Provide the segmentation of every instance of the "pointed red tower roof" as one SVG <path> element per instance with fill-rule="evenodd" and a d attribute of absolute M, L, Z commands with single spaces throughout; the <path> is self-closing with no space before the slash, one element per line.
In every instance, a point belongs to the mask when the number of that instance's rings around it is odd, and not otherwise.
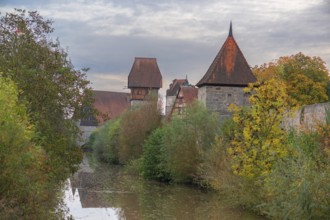
<path fill-rule="evenodd" d="M 243 54 L 237 44 L 233 36 L 232 23 L 230 23 L 229 35 L 206 73 L 203 77 L 197 84 L 198 88 L 204 85 L 236 86 L 240 87 L 244 87 L 251 83 L 257 81 L 251 70 Z"/>

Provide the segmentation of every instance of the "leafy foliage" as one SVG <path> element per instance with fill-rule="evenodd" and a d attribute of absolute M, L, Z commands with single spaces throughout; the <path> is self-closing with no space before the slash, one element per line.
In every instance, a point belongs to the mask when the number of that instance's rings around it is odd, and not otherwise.
<path fill-rule="evenodd" d="M 5 78 L 0 73 L 0 166 L 0 219 L 16 219 L 27 218 L 31 219 L 48 218 L 54 217 L 53 209 L 56 204 L 55 198 L 50 196 L 53 192 L 48 189 L 48 178 L 46 174 L 46 162 L 47 156 L 42 148 L 33 143 L 32 139 L 35 134 L 34 126 L 29 123 L 26 108 L 23 104 L 19 102 L 18 97 L 19 93 L 17 88 L 11 80 Z"/>
<path fill-rule="evenodd" d="M 157 129 L 161 122 L 161 117 L 158 106 L 156 96 L 151 95 L 146 99 L 148 100 L 138 106 L 134 106 L 115 119 L 109 121 L 92 133 L 87 144 L 92 147 L 95 156 L 100 161 L 113 164 L 130 164 L 132 160 L 140 158 L 142 154 L 142 150 L 144 142 L 151 133 L 156 129 Z"/>
<path fill-rule="evenodd" d="M 203 159 L 203 152 L 208 150 L 210 148 L 218 129 L 218 119 L 214 114 L 210 114 L 200 102 L 195 102 L 187 106 L 186 113 L 183 117 L 173 117 L 170 121 L 166 121 L 163 126 L 153 131 L 153 132 L 146 140 L 143 146 L 143 153 L 141 159 L 139 160 L 141 165 L 140 171 L 145 178 L 154 179 L 164 181 L 184 182 L 187 183 L 197 182 L 201 177 L 199 175 L 198 168 Z"/>
<path fill-rule="evenodd" d="M 94 140 L 92 144 L 93 152 L 100 161 L 108 163 L 117 164 L 119 163 L 119 136 L 120 122 L 121 122 L 120 118 L 118 119 L 114 119 L 114 121 L 110 121 L 108 122 L 95 133 L 90 137 L 94 139 Z"/>
<path fill-rule="evenodd" d="M 329 73 L 325 65 L 325 63 L 320 57 L 310 57 L 300 53 L 294 55 L 281 57 L 277 61 L 255 67 L 253 70 L 259 81 L 264 81 L 274 77 L 283 80 L 286 84 L 287 88 L 287 92 L 290 98 L 289 102 L 291 106 L 299 106 L 328 101 L 327 88 L 330 82 Z"/>
<path fill-rule="evenodd" d="M 262 211 L 266 214 L 277 219 L 325 219 L 329 216 L 330 210 L 330 179 L 329 160 L 322 152 L 322 146 L 318 141 L 318 134 L 314 132 L 305 132 L 298 134 L 293 132 L 288 137 L 289 147 L 294 153 L 282 160 L 278 160 L 273 170 L 265 181 L 264 189 L 267 199 L 263 206 Z"/>
<path fill-rule="evenodd" d="M 145 102 L 140 104 L 140 105 L 125 112 L 122 116 L 119 133 L 119 159 L 120 163 L 124 164 L 130 161 L 130 160 L 139 158 L 142 155 L 144 142 L 147 138 L 160 124 L 161 120 L 161 116 L 157 101 L 158 97 L 152 94 L 148 98 Z"/>
<path fill-rule="evenodd" d="M 22 10 L 16 9 L 14 13 L 7 13 L 0 18 L 0 71 L 6 73 L 2 76 L 9 78 L 14 81 L 18 88 L 22 91 L 19 95 L 19 100 L 25 102 L 30 117 L 29 120 L 35 127 L 36 133 L 33 139 L 39 145 L 43 147 L 47 154 L 48 174 L 55 179 L 62 180 L 66 178 L 68 174 L 74 171 L 81 158 L 81 154 L 78 148 L 75 147 L 76 136 L 79 132 L 74 120 L 82 117 L 82 106 L 87 105 L 90 100 L 91 94 L 88 81 L 86 80 L 85 73 L 75 70 L 69 60 L 66 53 L 61 47 L 59 41 L 54 42 L 49 40 L 48 36 L 54 29 L 51 27 L 52 21 L 43 19 L 36 11 L 28 12 Z"/>
<path fill-rule="evenodd" d="M 210 148 L 213 141 L 218 130 L 218 120 L 215 114 L 210 114 L 206 108 L 200 103 L 196 101 L 186 108 L 186 114 L 183 118 L 175 117 L 168 123 L 164 127 L 164 138 L 166 169 L 170 174 L 172 179 L 177 182 L 192 182 L 199 179 L 198 173 L 198 169 L 203 158 L 202 156 L 204 151 L 206 151 Z"/>
<path fill-rule="evenodd" d="M 170 176 L 166 169 L 166 164 L 164 152 L 165 146 L 164 147 L 165 139 L 164 141 L 165 136 L 164 131 L 162 128 L 157 128 L 159 129 L 154 130 L 152 134 L 150 135 L 146 141 L 143 146 L 143 153 L 141 161 L 141 168 L 143 177 L 147 178 L 148 179 L 153 179 L 162 181 L 166 181 L 170 180 Z"/>
<path fill-rule="evenodd" d="M 79 131 L 74 120 L 83 117 L 82 106 L 89 105 L 91 94 L 84 72 L 75 70 L 69 60 L 66 52 L 62 49 L 58 40 L 54 42 L 49 39 L 49 34 L 54 30 L 51 26 L 52 22 L 41 17 L 38 12 L 15 9 L 14 13 L 6 13 L 0 17 L 0 71 L 4 73 L 0 77 L 1 84 L 0 129 L 0 158 L 1 162 L 0 193 L 0 218 L 27 219 L 50 219 L 59 217 L 54 212 L 57 205 L 56 190 L 61 185 L 61 181 L 66 179 L 77 167 L 82 155 L 80 149 L 75 146 L 77 135 Z"/>
<path fill-rule="evenodd" d="M 208 186 L 221 192 L 230 190 L 228 189 L 236 180 L 236 178 L 232 171 L 231 166 L 231 161 L 227 151 L 233 136 L 234 132 L 236 128 L 232 118 L 228 118 L 220 124 L 219 132 L 216 136 L 214 141 L 211 146 L 211 148 L 203 152 L 203 161 L 200 165 L 199 170 L 199 175 L 202 179 L 202 184 Z"/>
<path fill-rule="evenodd" d="M 250 99 L 251 107 L 246 109 L 233 106 L 231 108 L 234 113 L 233 118 L 234 122 L 237 124 L 231 146 L 228 150 L 229 155 L 233 158 L 232 167 L 235 174 L 251 178 L 267 174 L 269 173 L 274 162 L 279 158 L 285 157 L 289 153 L 285 145 L 285 132 L 281 127 L 283 116 L 288 107 L 286 106 L 288 97 L 286 93 L 286 87 L 284 83 L 276 79 L 270 79 L 262 84 L 250 85 L 245 91 L 251 93 Z"/>
<path fill-rule="evenodd" d="M 321 147 L 321 151 L 322 155 L 323 155 L 329 159 L 330 159 L 330 111 L 329 106 L 325 108 L 326 118 L 326 123 L 320 123 L 315 127 L 317 134 L 318 132 L 318 141 Z"/>

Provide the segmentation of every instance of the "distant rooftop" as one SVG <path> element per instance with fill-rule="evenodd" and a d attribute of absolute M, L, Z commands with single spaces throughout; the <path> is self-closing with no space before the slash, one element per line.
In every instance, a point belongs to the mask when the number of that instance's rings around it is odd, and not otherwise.
<path fill-rule="evenodd" d="M 102 115 L 98 115 L 93 121 L 90 117 L 89 120 L 82 120 L 80 125 L 85 126 L 94 126 L 99 122 L 101 123 L 105 121 L 105 120 L 109 120 L 118 117 L 124 110 L 130 106 L 129 101 L 130 94 L 128 93 L 104 91 L 93 90 L 94 97 L 95 101 L 94 100 L 93 107 Z"/>
<path fill-rule="evenodd" d="M 179 89 L 181 85 L 189 85 L 189 83 L 187 79 L 174 79 L 170 85 L 166 92 L 166 96 L 176 96 Z"/>
<path fill-rule="evenodd" d="M 162 87 L 162 76 L 158 66 L 156 58 L 148 58 L 136 57 L 128 77 L 128 88 L 156 88 L 158 89 Z"/>
<path fill-rule="evenodd" d="M 178 93 L 178 98 L 179 98 L 183 99 L 185 104 L 189 104 L 191 103 L 198 98 L 198 89 L 196 87 L 192 86 L 180 86 L 179 95 Z"/>

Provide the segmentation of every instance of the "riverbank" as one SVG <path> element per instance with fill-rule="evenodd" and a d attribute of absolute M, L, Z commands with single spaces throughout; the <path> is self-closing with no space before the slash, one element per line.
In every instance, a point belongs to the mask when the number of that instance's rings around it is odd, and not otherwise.
<path fill-rule="evenodd" d="M 159 219 L 245 219 L 264 219 L 248 212 L 226 205 L 223 201 L 219 200 L 219 196 L 213 192 L 208 192 L 195 187 L 173 184 L 167 184 L 151 181 L 146 181 L 139 177 L 126 172 L 122 166 L 110 166 L 106 164 L 100 164 L 93 169 L 87 157 L 85 157 L 80 166 L 79 171 L 72 176 L 68 181 L 65 187 L 64 194 L 64 201 L 69 209 L 69 213 L 76 219 Z"/>

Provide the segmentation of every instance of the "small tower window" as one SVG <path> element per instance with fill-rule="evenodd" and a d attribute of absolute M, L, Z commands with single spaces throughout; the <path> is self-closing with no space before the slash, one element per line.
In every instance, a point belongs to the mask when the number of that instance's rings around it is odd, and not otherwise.
<path fill-rule="evenodd" d="M 233 103 L 233 98 L 232 94 L 227 94 L 227 105 L 231 105 L 229 104 Z"/>

